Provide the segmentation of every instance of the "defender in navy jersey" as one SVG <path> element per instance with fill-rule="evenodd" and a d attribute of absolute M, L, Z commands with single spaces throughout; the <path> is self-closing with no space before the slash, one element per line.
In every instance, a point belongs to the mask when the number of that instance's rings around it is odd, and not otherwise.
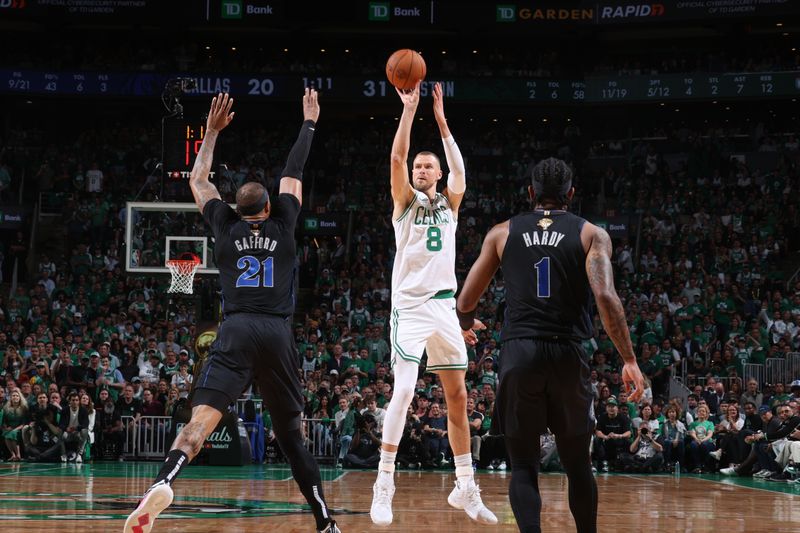
<path fill-rule="evenodd" d="M 614 288 L 611 261 L 611 242 L 607 232 L 566 211 L 574 193 L 571 170 L 563 161 L 551 158 L 536 164 L 529 193 L 535 208 L 533 212 L 518 215 L 492 228 L 483 243 L 481 254 L 471 269 L 457 301 L 459 320 L 468 342 L 475 343 L 477 339 L 473 330 L 485 327 L 474 316 L 478 302 L 498 268 L 502 268 L 507 292 L 505 318 L 501 334 L 500 373 L 496 409 L 512 466 L 509 497 L 520 532 L 540 532 L 541 499 L 538 491 L 539 437 L 549 427 L 555 435 L 558 451 L 569 480 L 569 504 L 579 533 L 596 532 L 597 490 L 591 468 L 589 449 L 594 427 L 588 358 L 580 343 L 593 335 L 590 309 L 593 292 L 603 325 L 625 362 L 622 375 L 626 388 L 633 384 L 632 401 L 637 401 L 644 392 L 643 378 L 635 359 L 623 308 Z"/>
<path fill-rule="evenodd" d="M 326 533 L 340 533 L 325 504 L 318 466 L 304 445 L 300 418 L 304 404 L 298 375 L 299 361 L 290 322 L 295 307 L 296 281 L 295 227 L 302 200 L 302 173 L 310 148 L 319 112 L 316 90 L 306 88 L 303 100 L 304 121 L 283 172 L 277 199 L 271 203 L 266 190 L 260 183 L 245 183 L 236 193 L 236 211 L 220 200 L 219 192 L 208 180 L 217 135 L 231 122 L 234 114 L 230 112 L 233 101 L 226 93 L 213 98 L 205 138 L 191 175 L 190 185 L 198 206 L 215 237 L 215 259 L 218 266 L 223 300 L 223 321 L 203 367 L 196 378 L 191 420 L 178 435 L 156 480 L 125 524 L 125 533 L 148 533 L 158 515 L 171 503 L 173 496 L 171 485 L 183 467 L 195 457 L 228 408 L 253 381 L 257 384 L 271 415 L 276 436 L 291 465 L 293 476 L 314 514 L 317 530 Z"/>

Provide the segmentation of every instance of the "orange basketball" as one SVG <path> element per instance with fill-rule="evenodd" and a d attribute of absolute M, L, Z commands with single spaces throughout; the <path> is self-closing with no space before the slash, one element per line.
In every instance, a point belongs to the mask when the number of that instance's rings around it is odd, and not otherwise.
<path fill-rule="evenodd" d="M 386 74 L 388 79 L 392 85 L 401 90 L 406 90 L 413 89 L 417 82 L 425 78 L 426 74 L 426 65 L 422 57 L 418 52 L 408 49 L 402 49 L 393 53 L 388 60 L 386 66 Z"/>

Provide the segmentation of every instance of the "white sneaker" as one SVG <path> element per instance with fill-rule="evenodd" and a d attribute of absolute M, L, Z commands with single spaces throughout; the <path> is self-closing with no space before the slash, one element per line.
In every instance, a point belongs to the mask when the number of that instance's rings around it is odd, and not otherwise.
<path fill-rule="evenodd" d="M 81 454 L 77 454 L 75 460 L 76 463 L 82 463 L 83 461 L 82 455 Z"/>
<path fill-rule="evenodd" d="M 722 450 L 720 449 L 714 451 L 709 453 L 709 456 L 713 457 L 714 459 L 718 461 L 721 460 L 722 452 Z"/>
<path fill-rule="evenodd" d="M 730 467 L 723 468 L 719 471 L 722 475 L 731 476 L 736 476 L 737 474 L 734 466 L 728 466 Z"/>
<path fill-rule="evenodd" d="M 455 483 L 455 487 L 448 497 L 448 503 L 453 507 L 457 509 L 463 509 L 471 519 L 479 523 L 492 525 L 498 523 L 498 519 L 483 503 L 480 496 L 480 487 L 474 482 L 474 478 L 463 484 L 457 480 Z"/>
<path fill-rule="evenodd" d="M 499 470 L 503 471 L 507 469 L 507 466 L 505 461 L 501 461 L 499 465 L 497 466 L 497 470 Z"/>
<path fill-rule="evenodd" d="M 124 528 L 124 533 L 149 533 L 158 515 L 172 503 L 173 497 L 173 491 L 169 485 L 162 481 L 148 489 L 138 506 L 130 515 L 127 519 Z"/>
<path fill-rule="evenodd" d="M 67 461 L 67 456 L 62 454 L 60 458 L 62 463 L 66 463 Z"/>
<path fill-rule="evenodd" d="M 752 476 L 755 478 L 766 478 L 772 475 L 772 472 L 768 470 L 765 469 L 760 471 Z"/>
<path fill-rule="evenodd" d="M 373 523 L 377 525 L 387 525 L 391 524 L 393 520 L 392 506 L 392 499 L 395 492 L 395 487 L 391 475 L 379 473 L 378 478 L 373 486 L 373 499 L 370 511 L 370 517 Z"/>

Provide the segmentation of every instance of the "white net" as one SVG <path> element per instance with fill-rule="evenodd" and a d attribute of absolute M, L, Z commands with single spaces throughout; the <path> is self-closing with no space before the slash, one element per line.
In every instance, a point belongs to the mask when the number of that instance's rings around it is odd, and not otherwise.
<path fill-rule="evenodd" d="M 200 263 L 199 259 L 193 259 L 189 260 L 170 260 L 165 263 L 170 270 L 172 275 L 171 284 L 167 292 L 170 293 L 176 293 L 193 294 L 193 282 L 194 276 Z"/>

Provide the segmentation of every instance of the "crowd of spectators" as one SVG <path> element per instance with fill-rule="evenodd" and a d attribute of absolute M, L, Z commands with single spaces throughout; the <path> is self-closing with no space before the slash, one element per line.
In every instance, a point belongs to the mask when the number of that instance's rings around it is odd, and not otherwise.
<path fill-rule="evenodd" d="M 594 452 L 601 468 L 706 468 L 745 463 L 747 447 L 725 432 L 738 425 L 728 411 L 732 406 L 752 415 L 765 407 L 779 420 L 788 406 L 797 416 L 797 390 L 792 398 L 775 383 L 754 383 L 761 400 L 748 403 L 743 381 L 744 365 L 781 357 L 800 348 L 800 283 L 787 288 L 784 262 L 797 247 L 798 146 L 795 137 L 761 128 L 736 153 L 769 153 L 770 158 L 755 164 L 732 156 L 732 129 L 672 129 L 660 140 L 612 141 L 626 161 L 597 168 L 609 153 L 591 148 L 577 125 L 536 126 L 490 123 L 454 129 L 468 166 L 468 188 L 460 214 L 456 266 L 459 286 L 477 255 L 488 227 L 528 207 L 525 191 L 531 166 L 545 155 L 559 155 L 575 166 L 577 194 L 573 208 L 590 217 L 612 210 L 629 221 L 628 234 L 615 238 L 616 286 L 627 313 L 636 354 L 649 383 L 646 405 L 629 404 L 620 383 L 620 358 L 595 314 L 595 336 L 583 343 L 591 362 L 599 425 Z M 11 296 L 0 296 L 3 426 L 8 460 L 83 460 L 93 441 L 93 457 L 120 457 L 125 433 L 124 420 L 172 414 L 185 400 L 190 387 L 199 309 L 188 299 L 170 308 L 164 295 L 167 278 L 128 275 L 123 263 L 124 202 L 137 194 L 148 171 L 141 163 L 153 155 L 158 141 L 153 130 L 118 126 L 86 127 L 70 145 L 46 145 L 29 170 L 38 191 L 63 193 L 63 247 L 36 253 Z M 307 437 L 317 451 L 334 450 L 336 460 L 349 467 L 374 467 L 385 406 L 393 398 L 389 341 L 390 275 L 394 251 L 386 160 L 396 124 L 388 119 L 369 128 L 347 123 L 319 132 L 305 184 L 314 184 L 311 208 L 355 211 L 351 236 L 302 237 L 298 244 L 301 296 L 295 320 L 295 332 L 306 399 Z M 500 361 L 499 340 L 506 290 L 499 274 L 481 301 L 478 314 L 487 326 L 470 353 L 466 376 L 472 450 L 475 467 L 506 468 L 503 440 L 491 423 Z M 244 126 L 222 137 L 219 150 L 233 161 L 217 184 L 227 199 L 241 183 L 258 179 L 274 192 L 291 132 L 287 127 Z M 436 375 L 421 372 L 398 454 L 400 466 L 429 468 L 450 464 L 446 404 Z M 685 407 L 668 393 L 673 370 L 699 389 Z M 435 128 L 415 126 L 413 150 L 439 147 Z M 551 435 L 542 438 L 548 465 L 558 465 Z M 758 417 L 749 418 L 755 435 Z"/>
<path fill-rule="evenodd" d="M 34 41 L 9 37 L 4 44 L 15 68 L 121 72 L 214 73 L 277 74 L 374 76 L 382 74 L 386 60 L 395 49 L 383 41 L 357 41 L 332 38 L 325 45 L 315 38 L 313 47 L 303 39 L 279 38 L 252 40 L 246 38 L 228 39 L 151 39 L 134 43 L 88 34 L 83 38 L 73 35 L 63 39 Z M 427 63 L 428 71 L 450 77 L 464 76 L 510 78 L 535 77 L 579 78 L 597 76 L 628 76 L 678 73 L 765 72 L 800 70 L 800 54 L 785 43 L 785 39 L 764 37 L 763 42 L 750 41 L 736 49 L 727 38 L 715 44 L 705 39 L 700 47 L 691 42 L 677 43 L 666 50 L 652 47 L 650 43 L 642 47 L 628 46 L 615 48 L 607 42 L 597 47 L 589 41 L 531 43 L 526 41 L 486 44 L 484 40 L 471 46 L 462 42 L 455 48 L 450 41 L 431 39 L 416 44 Z"/>

